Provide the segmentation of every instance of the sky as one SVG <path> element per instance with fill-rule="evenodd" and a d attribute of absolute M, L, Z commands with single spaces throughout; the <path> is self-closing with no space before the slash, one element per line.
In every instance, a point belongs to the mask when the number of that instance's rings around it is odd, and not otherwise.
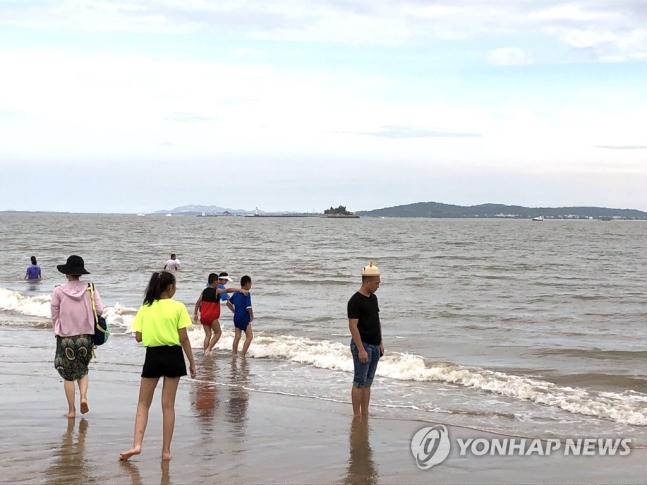
<path fill-rule="evenodd" d="M 158 0 L 54 1 L 0 0 L 0 168 L 1 172 L 0 210 L 43 210 L 81 212 L 146 212 L 193 204 L 268 211 L 321 211 L 331 205 L 363 210 L 427 201 L 466 205 L 496 203 L 542 206 L 590 205 L 647 210 L 647 3 L 643 0 L 591 0 L 571 2 L 558 0 Z"/>

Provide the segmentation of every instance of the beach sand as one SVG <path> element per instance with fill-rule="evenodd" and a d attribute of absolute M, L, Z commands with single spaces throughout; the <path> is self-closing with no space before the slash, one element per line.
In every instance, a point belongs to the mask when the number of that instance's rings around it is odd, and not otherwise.
<path fill-rule="evenodd" d="M 0 328 L 0 436 L 0 483 L 84 484 L 89 483 L 177 484 L 196 483 L 433 483 L 645 483 L 647 472 L 647 449 L 636 449 L 627 457 L 565 456 L 561 454 L 526 457 L 460 457 L 454 448 L 446 461 L 429 470 L 419 470 L 409 448 L 412 436 L 428 422 L 386 419 L 377 416 L 353 421 L 349 404 L 246 390 L 235 382 L 244 382 L 259 362 L 235 360 L 223 353 L 207 359 L 197 352 L 198 380 L 182 379 L 176 400 L 176 423 L 170 463 L 161 463 L 161 431 L 160 386 L 152 406 L 142 454 L 122 463 L 117 455 L 131 446 L 139 380 L 142 351 L 124 338 L 112 338 L 91 366 L 89 397 L 90 412 L 71 421 L 63 417 L 66 407 L 62 383 L 52 364 L 54 344 L 43 331 Z M 451 438 L 488 438 L 494 435 L 470 429 L 450 427 Z"/>

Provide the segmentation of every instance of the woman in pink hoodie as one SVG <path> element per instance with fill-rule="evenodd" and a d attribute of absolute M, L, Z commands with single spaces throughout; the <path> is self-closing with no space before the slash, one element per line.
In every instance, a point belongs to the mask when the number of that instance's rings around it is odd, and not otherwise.
<path fill-rule="evenodd" d="M 79 280 L 81 275 L 90 274 L 84 267 L 84 261 L 80 256 L 72 255 L 67 260 L 66 265 L 58 265 L 57 269 L 67 277 L 68 282 L 55 288 L 52 296 L 51 307 L 52 318 L 57 344 L 54 365 L 64 381 L 64 389 L 68 404 L 68 412 L 64 415 L 69 418 L 75 418 L 75 388 L 74 381 L 77 381 L 80 393 L 80 409 L 82 414 L 88 413 L 89 409 L 87 401 L 88 375 L 88 365 L 92 357 L 95 320 L 92 305 L 92 299 L 88 283 Z M 104 309 L 98 291 L 94 288 L 94 301 L 97 314 L 101 315 Z"/>

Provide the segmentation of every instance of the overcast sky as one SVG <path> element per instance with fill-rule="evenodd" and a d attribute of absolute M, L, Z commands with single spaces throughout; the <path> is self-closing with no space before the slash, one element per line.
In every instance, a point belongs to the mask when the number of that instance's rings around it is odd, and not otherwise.
<path fill-rule="evenodd" d="M 587 0 L 576 2 L 553 0 L 258 0 L 52 1 L 0 0 L 0 167 L 1 171 L 0 210 L 54 210 L 84 212 L 141 212 L 192 204 L 267 210 L 319 210 L 341 204 L 357 211 L 428 200 L 465 205 L 493 202 L 533 206 L 596 205 L 647 209 L 647 2 L 643 0 Z"/>

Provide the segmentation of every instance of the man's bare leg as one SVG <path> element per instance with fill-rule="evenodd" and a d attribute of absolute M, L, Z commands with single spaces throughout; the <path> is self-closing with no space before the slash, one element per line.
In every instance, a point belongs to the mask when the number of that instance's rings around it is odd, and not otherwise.
<path fill-rule="evenodd" d="M 363 394 L 363 389 L 353 385 L 351 392 L 351 397 L 353 412 L 353 416 L 357 417 L 361 416 L 361 406 Z"/>
<path fill-rule="evenodd" d="M 362 388 L 361 401 L 361 415 L 364 416 L 368 416 L 369 414 L 369 405 L 371 392 L 371 388 L 370 386 L 366 386 Z"/>

